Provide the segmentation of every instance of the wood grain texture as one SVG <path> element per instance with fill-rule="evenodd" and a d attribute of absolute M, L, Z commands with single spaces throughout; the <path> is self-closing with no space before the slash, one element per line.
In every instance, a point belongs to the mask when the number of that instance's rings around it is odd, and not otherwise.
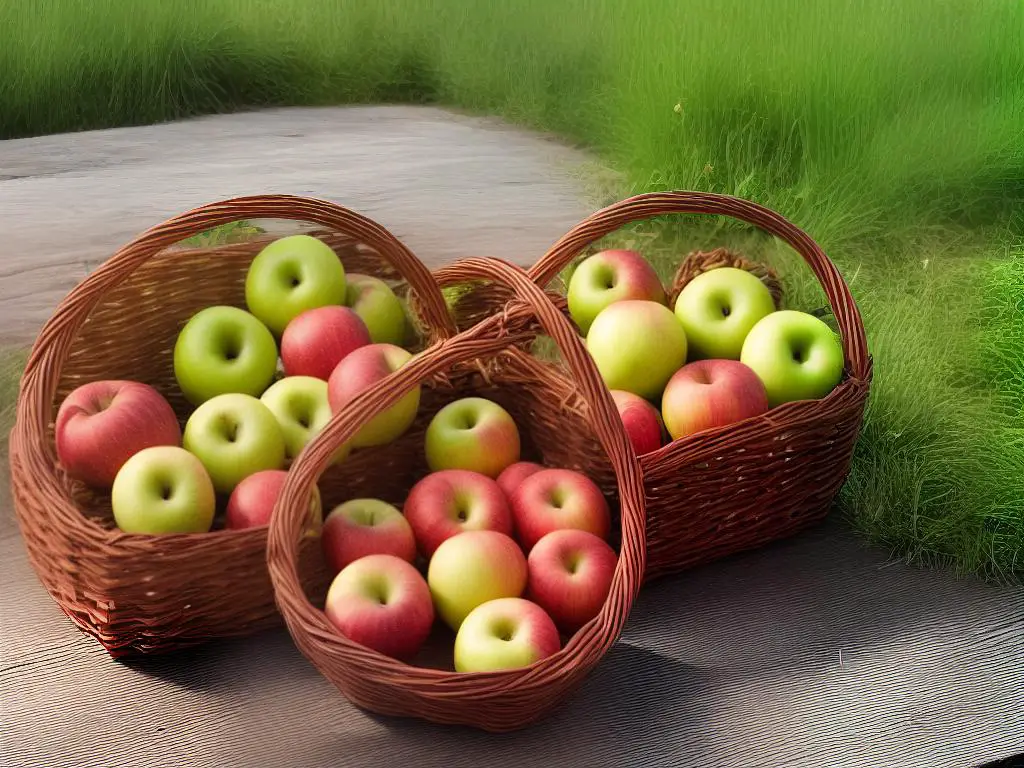
<path fill-rule="evenodd" d="M 70 625 L 34 579 L 9 515 L 4 514 L 0 545 L 4 589 L 0 593 L 0 763 L 6 768 L 144 768 L 173 765 L 183 768 L 321 768 L 325 766 L 519 766 L 528 754 L 532 764 L 551 766 L 699 766 L 711 768 L 964 768 L 1024 752 L 1024 591 L 1000 589 L 887 562 L 880 552 L 864 548 L 835 520 L 784 542 L 661 580 L 643 589 L 621 639 L 573 697 L 538 724 L 509 736 L 373 716 L 354 708 L 302 657 L 283 629 L 162 657 L 116 662 Z"/>

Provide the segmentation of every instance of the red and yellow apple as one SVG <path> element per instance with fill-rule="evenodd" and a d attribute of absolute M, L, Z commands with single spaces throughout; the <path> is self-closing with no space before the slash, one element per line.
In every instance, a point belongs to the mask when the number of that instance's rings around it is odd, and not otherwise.
<path fill-rule="evenodd" d="M 428 565 L 427 580 L 437 613 L 448 626 L 457 631 L 465 617 L 475 608 L 488 601 L 503 597 L 518 597 L 523 593 L 527 582 L 527 564 L 523 552 L 512 538 L 500 532 L 487 530 L 465 531 L 443 541 L 433 554 Z"/>
<path fill-rule="evenodd" d="M 507 499 L 496 481 L 482 474 L 467 470 L 444 470 L 428 474 L 416 483 L 410 491 L 403 506 L 405 518 L 411 527 L 419 549 L 425 557 L 430 558 L 441 543 L 451 537 L 468 530 L 493 530 L 511 536 L 513 532 L 512 519 Z"/>
<path fill-rule="evenodd" d="M 635 250 L 604 250 L 588 257 L 578 265 L 571 276 L 567 290 L 567 298 L 570 315 L 582 334 L 586 335 L 595 317 L 610 304 L 626 300 L 645 300 L 665 304 L 666 298 L 663 286 L 653 267 Z"/>
<path fill-rule="evenodd" d="M 527 554 L 541 538 L 552 531 L 569 528 L 587 531 L 603 539 L 608 537 L 610 529 L 610 511 L 607 501 L 598 486 L 584 474 L 571 469 L 546 469 L 532 475 L 522 482 L 513 494 L 511 504 L 516 535 Z"/>
<path fill-rule="evenodd" d="M 321 538 L 322 549 L 326 560 L 335 573 L 355 561 L 370 554 L 389 554 L 411 563 L 415 560 L 417 550 L 412 528 L 400 511 L 392 505 L 380 499 L 366 498 L 356 498 L 336 506 L 325 519 L 322 529 Z"/>
<path fill-rule="evenodd" d="M 548 613 L 563 632 L 571 635 L 599 613 L 608 595 L 617 562 L 617 554 L 606 541 L 586 531 L 571 529 L 561 529 L 547 534 L 538 541 L 528 555 L 528 596 Z"/>
<path fill-rule="evenodd" d="M 662 444 L 662 423 L 658 410 L 650 402 L 639 396 L 623 390 L 611 390 L 612 397 L 627 434 L 638 456 L 658 449 Z"/>
<path fill-rule="evenodd" d="M 662 415 L 667 430 L 673 440 L 705 430 L 724 426 L 768 411 L 768 402 L 764 386 L 752 369 L 737 360 L 698 360 L 687 364 L 674 375 L 666 387 L 662 400 Z"/>
<path fill-rule="evenodd" d="M 339 306 L 325 306 L 308 310 L 295 317 L 286 327 L 281 338 L 280 355 L 286 376 L 311 376 L 326 381 L 341 360 L 354 350 L 371 343 L 370 333 L 362 319 L 350 308 Z"/>
<path fill-rule="evenodd" d="M 627 300 L 611 304 L 600 312 L 591 325 L 586 337 L 586 345 L 608 389 L 628 391 L 650 400 L 657 399 L 670 377 L 684 364 L 687 354 L 687 339 L 682 325 L 672 311 L 662 304 L 653 301 Z"/>
<path fill-rule="evenodd" d="M 494 671 L 526 667 L 559 651 L 561 643 L 557 627 L 550 616 L 537 604 L 518 596 L 492 600 L 477 606 L 463 621 L 456 635 L 454 650 L 454 664 L 456 672 L 464 673 Z"/>
<path fill-rule="evenodd" d="M 176 415 L 168 402 L 154 387 L 140 382 L 124 380 L 102 380 L 83 384 L 69 393 L 60 406 L 55 423 L 55 441 L 58 458 L 68 475 L 97 488 L 110 488 L 119 470 L 130 457 L 145 448 L 163 445 L 180 446 L 182 434 Z"/>
<path fill-rule="evenodd" d="M 242 529 L 269 525 L 273 510 L 287 477 L 287 472 L 281 469 L 260 470 L 250 475 L 239 482 L 229 496 L 225 511 L 225 520 L 224 525 L 226 529 Z M 309 531 L 314 532 L 320 529 L 322 522 L 322 502 L 319 490 L 315 485 L 310 497 L 309 512 Z"/>
<path fill-rule="evenodd" d="M 331 374 L 328 381 L 328 398 L 332 411 L 335 415 L 348 403 L 364 391 L 403 366 L 412 358 L 411 352 L 394 345 L 379 343 L 359 347 L 342 359 Z M 417 385 L 392 406 L 376 415 L 360 428 L 350 441 L 353 448 L 381 445 L 392 442 L 404 433 L 414 421 L 419 407 L 421 387 Z"/>
<path fill-rule="evenodd" d="M 538 463 L 527 461 L 520 461 L 510 465 L 503 470 L 497 478 L 498 485 L 509 499 L 516 488 L 528 477 L 545 468 L 544 466 Z"/>
<path fill-rule="evenodd" d="M 408 660 L 418 652 L 429 635 L 434 619 L 434 610 L 428 585 L 415 567 L 401 558 L 386 554 L 375 554 L 363 557 L 349 564 L 335 576 L 328 590 L 325 605 L 325 613 L 329 621 L 348 639 L 387 656 L 401 660 Z"/>
<path fill-rule="evenodd" d="M 425 439 L 425 456 L 431 471 L 446 469 L 467 469 L 484 474 L 491 478 L 497 478 L 501 472 L 520 458 L 520 437 L 517 426 L 511 415 L 498 403 L 479 397 L 465 397 L 449 403 L 435 414 L 428 426 Z"/>

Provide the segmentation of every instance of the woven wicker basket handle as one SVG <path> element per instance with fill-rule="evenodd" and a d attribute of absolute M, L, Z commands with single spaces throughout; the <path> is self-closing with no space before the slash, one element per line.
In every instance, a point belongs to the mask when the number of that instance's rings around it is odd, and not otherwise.
<path fill-rule="evenodd" d="M 804 258 L 822 286 L 838 323 L 847 363 L 852 374 L 858 378 L 865 378 L 871 368 L 865 332 L 860 314 L 850 290 L 836 267 L 812 238 L 788 220 L 771 210 L 755 203 L 731 196 L 697 192 L 664 192 L 638 195 L 615 203 L 590 215 L 565 234 L 527 273 L 539 286 L 546 286 L 583 250 L 601 238 L 632 222 L 667 214 L 704 214 L 728 216 L 752 224 L 784 241 Z"/>
<path fill-rule="evenodd" d="M 288 604 L 293 611 L 301 611 L 305 596 L 298 581 L 296 560 L 305 510 L 304 501 L 340 445 L 349 440 L 365 422 L 397 402 L 419 383 L 455 364 L 498 353 L 517 340 L 516 333 L 524 337 L 536 333 L 531 324 L 535 317 L 560 348 L 588 407 L 591 423 L 614 468 L 620 491 L 622 546 L 612 592 L 619 598 L 604 605 L 604 623 L 614 628 L 613 636 L 596 637 L 597 629 L 583 630 L 572 641 L 611 644 L 617 637 L 641 584 L 646 562 L 645 500 L 640 468 L 613 401 L 595 365 L 573 327 L 522 269 L 492 258 L 472 258 L 459 262 L 468 274 L 479 275 L 510 286 L 520 299 L 509 303 L 503 313 L 496 314 L 455 337 L 445 339 L 421 353 L 375 386 L 362 392 L 343 409 L 310 441 L 292 464 L 270 524 L 268 543 L 268 565 L 279 601 Z"/>
<path fill-rule="evenodd" d="M 329 201 L 292 195 L 265 195 L 234 198 L 209 204 L 184 213 L 147 230 L 123 247 L 89 275 L 64 298 L 40 332 L 27 365 L 26 374 L 32 373 L 45 354 L 48 358 L 50 374 L 53 378 L 51 390 L 56 389 L 60 366 L 67 357 L 72 341 L 90 313 L 110 290 L 122 283 L 145 262 L 168 247 L 214 227 L 246 219 L 283 219 L 314 223 L 349 234 L 375 250 L 397 270 L 417 296 L 422 318 L 429 331 L 443 337 L 454 335 L 456 330 L 440 290 L 426 266 L 390 232 L 370 219 Z"/>

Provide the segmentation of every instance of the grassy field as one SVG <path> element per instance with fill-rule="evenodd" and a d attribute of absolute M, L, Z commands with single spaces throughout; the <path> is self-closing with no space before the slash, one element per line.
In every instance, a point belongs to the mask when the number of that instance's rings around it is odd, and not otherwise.
<path fill-rule="evenodd" d="M 649 189 L 691 188 L 738 194 L 777 209 L 811 232 L 850 278 L 868 323 L 877 379 L 862 445 L 842 503 L 862 530 L 911 558 L 1012 579 L 1024 569 L 1022 313 L 1024 260 L 1024 5 L 1018 2 L 931 0 L 882 1 L 631 0 L 514 0 L 498 4 L 459 0 L 308 0 L 130 3 L 123 0 L 7 0 L 0 7 L 0 138 L 137 123 L 271 104 L 432 102 L 505 117 L 589 147 L 628 179 L 611 197 Z M 711 244 L 739 236 L 720 222 L 661 224 L 651 254 L 668 264 L 682 247 Z M 820 301 L 796 264 L 769 248 L 786 268 L 789 286 L 809 303 Z"/>

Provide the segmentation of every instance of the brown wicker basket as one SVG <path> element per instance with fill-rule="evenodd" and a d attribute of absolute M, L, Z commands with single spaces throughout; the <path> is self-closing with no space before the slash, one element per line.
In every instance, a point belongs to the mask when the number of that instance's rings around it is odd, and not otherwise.
<path fill-rule="evenodd" d="M 643 488 L 637 462 L 609 394 L 574 329 L 521 270 L 496 260 L 467 260 L 466 266 L 510 287 L 523 298 L 464 333 L 435 345 L 349 404 L 307 446 L 294 463 L 274 512 L 268 544 L 268 563 L 282 613 L 299 649 L 356 705 L 381 714 L 417 717 L 440 723 L 469 725 L 491 731 L 511 731 L 538 719 L 577 686 L 619 636 L 641 582 L 645 562 Z M 421 382 L 426 388 L 419 418 L 421 426 L 447 401 L 472 394 L 498 400 L 512 412 L 523 438 L 524 456 L 555 466 L 574 466 L 588 472 L 603 468 L 616 484 L 621 513 L 617 536 L 619 559 L 610 592 L 601 612 L 570 639 L 559 652 L 524 669 L 472 674 L 452 672 L 450 658 L 428 652 L 414 664 L 400 663 L 348 640 L 330 626 L 318 597 L 311 600 L 299 578 L 298 543 L 301 537 L 302 502 L 337 448 L 371 418 L 395 402 Z M 418 430 L 386 447 L 409 464 L 400 484 L 380 482 L 381 494 L 399 504 L 412 483 L 425 472 L 422 432 Z M 558 369 L 536 363 L 517 343 L 537 332 L 536 320 L 559 345 L 574 378 L 570 380 Z M 452 643 L 451 633 L 444 631 L 438 641 Z"/>
<path fill-rule="evenodd" d="M 52 430 L 56 408 L 71 389 L 94 379 L 125 378 L 152 384 L 168 398 L 183 423 L 190 409 L 174 380 L 172 350 L 178 330 L 193 313 L 214 303 L 244 307 L 244 278 L 250 261 L 272 237 L 261 233 L 246 241 L 206 247 L 182 246 L 182 241 L 220 225 L 259 220 L 307 232 L 317 235 L 336 250 L 349 272 L 373 274 L 394 284 L 397 292 L 417 294 L 416 333 L 427 343 L 454 332 L 444 301 L 428 270 L 391 234 L 370 220 L 326 201 L 284 195 L 239 198 L 208 205 L 180 215 L 141 234 L 88 276 L 60 303 L 36 340 L 22 378 L 10 448 L 11 480 L 16 512 L 31 563 L 51 596 L 80 629 L 93 636 L 113 655 L 168 651 L 218 637 L 245 634 L 276 624 L 280 620 L 265 563 L 266 528 L 212 531 L 204 534 L 153 536 L 127 535 L 113 527 L 108 497 L 68 478 L 57 461 Z M 372 457 L 361 456 L 337 469 L 334 487 L 344 484 L 345 475 L 364 473 Z M 310 588 L 324 588 L 327 578 L 316 556 L 302 572 Z M 304 542 L 305 553 L 319 551 L 319 539 Z M 324 503 L 332 501 L 325 488 Z"/>
<path fill-rule="evenodd" d="M 846 366 L 841 384 L 824 399 L 784 404 L 759 417 L 681 439 L 639 457 L 645 483 L 648 524 L 647 579 L 675 572 L 787 536 L 824 518 L 848 473 L 869 393 L 872 370 L 863 324 L 854 300 L 839 271 L 812 238 L 777 213 L 754 203 L 730 196 L 692 192 L 669 192 L 638 195 L 597 211 L 566 233 L 527 273 L 538 286 L 549 286 L 572 261 L 602 238 L 632 222 L 669 214 L 704 214 L 728 216 L 753 225 L 785 242 L 803 257 L 824 289 L 842 338 Z M 457 324 L 464 329 L 496 310 L 510 297 L 507 288 L 457 263 L 434 272 L 440 285 L 472 286 L 462 296 Z M 669 294 L 674 298 L 685 283 L 704 270 L 729 265 L 751 270 L 767 284 L 778 304 L 782 291 L 774 271 L 721 248 L 709 253 L 693 253 L 678 269 Z M 564 297 L 555 302 L 564 314 L 568 312 Z M 604 488 L 613 488 L 611 476 L 604 476 Z"/>

